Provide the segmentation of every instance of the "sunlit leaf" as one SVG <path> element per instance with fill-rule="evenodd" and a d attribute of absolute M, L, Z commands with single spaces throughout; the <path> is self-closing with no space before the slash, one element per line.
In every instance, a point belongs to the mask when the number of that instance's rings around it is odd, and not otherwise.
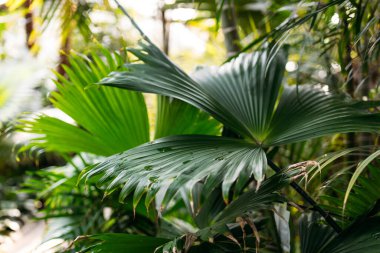
<path fill-rule="evenodd" d="M 140 93 L 106 87 L 87 87 L 97 82 L 110 72 L 121 67 L 123 60 L 119 54 L 112 54 L 105 49 L 101 49 L 105 60 L 95 54 L 91 54 L 91 60 L 78 55 L 71 55 L 70 60 L 71 68 L 65 67 L 68 78 L 63 77 L 57 73 L 58 80 L 56 83 L 58 91 L 52 93 L 51 100 L 54 106 L 64 112 L 75 121 L 75 125 L 53 117 L 42 115 L 32 120 L 23 121 L 22 127 L 24 131 L 42 135 L 31 141 L 30 146 L 38 146 L 50 150 L 62 152 L 87 152 L 100 155 L 111 155 L 139 145 L 149 140 L 149 128 L 147 112 L 144 99 Z"/>

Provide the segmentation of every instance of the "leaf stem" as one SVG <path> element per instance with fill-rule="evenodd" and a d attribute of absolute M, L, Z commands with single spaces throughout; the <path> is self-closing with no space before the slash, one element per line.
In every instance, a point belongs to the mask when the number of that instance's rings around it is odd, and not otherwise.
<path fill-rule="evenodd" d="M 337 233 L 341 233 L 342 231 L 341 227 L 337 224 L 333 218 L 315 202 L 311 196 L 307 193 L 295 182 L 291 182 L 290 185 L 303 197 L 305 201 L 309 203 L 313 208 L 314 209 L 319 212 L 319 213 L 325 220 Z M 276 165 L 269 158 L 268 161 L 268 165 L 277 173 L 281 172 L 281 168 L 280 168 Z"/>

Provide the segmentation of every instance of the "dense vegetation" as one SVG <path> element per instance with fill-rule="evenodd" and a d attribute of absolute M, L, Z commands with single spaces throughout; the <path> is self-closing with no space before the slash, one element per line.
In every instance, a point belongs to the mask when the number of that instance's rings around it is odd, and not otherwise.
<path fill-rule="evenodd" d="M 380 251 L 380 175 L 378 137 L 380 126 L 380 102 L 378 88 L 380 77 L 380 16 L 379 1 L 346 0 L 320 1 L 257 1 L 251 0 L 169 1 L 160 5 L 162 28 L 162 50 L 150 39 L 117 0 L 114 10 L 108 1 L 63 1 L 11 0 L 1 7 L 2 15 L 20 12 L 25 19 L 26 45 L 31 54 L 38 55 L 39 46 L 36 16 L 44 29 L 59 19 L 61 30 L 61 54 L 53 78 L 55 87 L 44 104 L 58 109 L 69 117 L 65 119 L 42 113 L 27 115 L 17 114 L 1 119 L 1 156 L 6 157 L 0 169 L 0 200 L 4 233 L 12 229 L 9 220 L 25 221 L 24 216 L 45 220 L 50 229 L 45 240 L 61 239 L 54 252 L 228 252 L 375 253 Z M 196 10 L 197 15 L 186 21 L 186 25 L 206 30 L 216 48 L 222 33 L 226 52 L 205 53 L 207 57 L 225 61 L 219 66 L 203 66 L 190 73 L 175 63 L 170 54 L 170 23 L 174 21 L 167 18 L 168 12 L 184 8 Z M 131 25 L 131 32 L 138 32 L 138 43 L 119 37 L 104 46 L 89 39 L 102 40 L 110 29 L 104 26 L 101 34 L 94 34 L 90 17 L 91 11 L 110 8 L 114 16 L 126 18 Z M 0 89 L 0 113 L 9 110 L 9 92 L 4 84 Z M 17 144 L 10 136 L 20 132 L 31 134 L 27 141 Z M 147 104 L 153 96 L 145 93 L 156 94 L 157 103 L 154 120 Z M 42 83 L 29 89 L 42 95 L 46 92 Z M 33 199 L 38 205 L 33 208 L 25 207 L 26 199 Z M 23 212 L 13 217 L 9 203 Z M 17 152 L 18 164 L 10 159 L 12 152 Z M 7 62 L 6 51 L 1 59 Z"/>

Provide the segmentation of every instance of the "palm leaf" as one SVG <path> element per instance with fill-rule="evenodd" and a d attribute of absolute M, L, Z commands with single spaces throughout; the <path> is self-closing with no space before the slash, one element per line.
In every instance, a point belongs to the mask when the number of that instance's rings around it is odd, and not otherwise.
<path fill-rule="evenodd" d="M 345 209 L 350 193 L 354 186 L 356 182 L 360 175 L 369 164 L 374 160 L 380 156 L 380 150 L 378 150 L 369 156 L 359 164 L 351 178 L 349 183 L 344 197 L 343 206 L 343 210 Z"/>
<path fill-rule="evenodd" d="M 300 219 L 299 228 L 300 232 L 301 252 L 304 253 L 318 253 L 322 246 L 330 241 L 337 235 L 332 228 L 322 223 L 321 218 L 318 214 L 314 213 L 303 214 Z"/>
<path fill-rule="evenodd" d="M 210 113 L 213 117 L 245 138 L 262 145 L 269 146 L 286 144 L 337 133 L 356 132 L 377 132 L 380 126 L 380 117 L 378 113 L 369 113 L 367 109 L 355 107 L 356 103 L 349 98 L 327 92 L 319 88 L 308 86 L 297 87 L 281 86 L 286 58 L 285 50 L 266 50 L 250 54 L 244 54 L 219 68 L 213 68 L 201 69 L 193 79 L 176 66 L 155 45 L 144 42 L 140 42 L 141 48 L 129 50 L 144 63 L 127 64 L 128 72 L 114 72 L 100 84 L 169 96 L 182 100 Z"/>
<path fill-rule="evenodd" d="M 376 206 L 380 198 L 379 184 L 380 178 L 380 173 L 379 168 L 369 164 L 367 165 L 368 175 L 362 174 L 356 180 L 356 184 L 351 189 L 349 197 L 346 203 L 344 201 L 344 196 L 348 193 L 341 190 L 341 180 L 337 179 L 333 181 L 336 185 L 328 185 L 333 190 L 333 194 L 326 195 L 322 195 L 320 199 L 327 201 L 325 208 L 337 216 L 342 216 L 344 224 L 345 225 L 352 223 L 352 220 L 369 215 L 370 213 L 375 214 L 379 211 Z M 354 167 L 348 167 L 348 169 L 352 169 Z M 345 180 L 343 184 L 346 184 Z"/>
<path fill-rule="evenodd" d="M 239 141 L 243 153 L 246 145 L 267 146 L 286 144 L 341 132 L 364 131 L 378 131 L 380 124 L 379 114 L 368 113 L 368 105 L 357 108 L 356 103 L 346 98 L 310 86 L 294 87 L 281 86 L 287 52 L 273 48 L 250 54 L 244 54 L 219 68 L 205 68 L 198 71 L 193 79 L 173 63 L 153 44 L 148 40 L 140 42 L 140 49 L 130 49 L 131 53 L 143 62 L 141 63 L 126 64 L 127 71 L 115 72 L 99 83 L 105 85 L 174 97 L 210 113 L 213 117 L 245 138 L 247 142 Z M 146 159 L 136 159 L 140 156 L 144 158 L 147 154 L 144 146 L 129 152 L 135 155 L 134 161 L 118 162 L 122 157 L 113 157 L 90 172 L 85 176 L 88 178 L 96 174 L 104 174 L 101 184 L 111 182 L 109 189 L 122 184 L 127 195 L 135 186 L 139 189 L 138 198 L 147 186 L 154 185 L 147 179 L 152 178 L 170 179 L 194 167 L 199 167 L 198 160 L 187 159 L 193 150 L 180 153 L 169 163 L 169 159 L 156 160 L 154 173 L 149 173 L 143 170 L 150 162 Z M 230 186 L 238 177 L 239 173 L 246 174 L 239 166 L 237 170 L 230 166 L 239 164 L 234 157 L 226 156 L 225 169 L 215 165 L 214 159 L 218 156 L 209 145 L 201 147 L 203 153 L 209 152 L 214 155 L 203 159 L 202 169 L 196 170 L 190 176 L 197 180 L 183 180 L 194 183 L 208 176 L 207 182 L 214 182 L 211 187 L 223 182 L 223 193 L 225 200 Z M 253 173 L 257 181 L 263 180 L 265 155 L 260 149 L 255 149 L 256 167 L 249 172 L 248 176 Z M 161 142 L 151 144 L 151 149 L 161 150 Z M 177 179 L 176 188 L 184 183 Z M 241 157 L 241 163 L 246 164 L 245 157 Z M 133 177 L 138 174 L 144 181 Z M 172 156 L 175 152 L 163 152 Z M 164 148 L 177 147 L 173 144 Z M 209 176 L 211 172 L 219 177 Z M 249 164 L 253 154 L 249 154 Z M 172 164 L 168 170 L 167 163 Z M 205 136 L 204 143 L 209 139 Z M 163 157 L 154 156 L 158 159 Z"/>
<path fill-rule="evenodd" d="M 107 234 L 102 234 L 87 236 L 79 237 L 76 241 L 77 244 L 83 242 L 90 242 L 93 244 L 80 252 L 92 252 L 96 253 L 107 252 L 130 252 L 151 253 L 155 251 L 155 249 L 169 241 L 170 240 L 160 238 L 150 237 L 138 235 L 126 234 L 109 233 Z"/>
<path fill-rule="evenodd" d="M 285 173 L 278 173 L 269 178 L 264 181 L 259 189 L 251 189 L 241 195 L 224 208 L 214 219 L 212 224 L 208 227 L 201 229 L 196 233 L 204 239 L 214 236 L 218 233 L 221 234 L 227 231 L 225 224 L 232 222 L 235 222 L 235 218 L 243 216 L 249 212 L 256 211 L 263 209 L 267 209 L 274 206 L 274 204 L 283 202 L 287 200 L 276 192 L 290 183 L 293 176 L 295 176 L 299 173 L 298 169 L 293 171 L 289 171 Z"/>
<path fill-rule="evenodd" d="M 314 214 L 304 215 L 301 219 L 300 225 L 301 247 L 301 252 L 306 253 L 349 253 L 364 252 L 372 253 L 379 252 L 380 248 L 380 242 L 378 239 L 378 235 L 380 232 L 380 218 L 376 217 L 370 218 L 366 220 L 355 223 L 338 235 L 329 227 L 321 223 L 321 220 Z"/>
<path fill-rule="evenodd" d="M 178 136 L 166 137 L 113 156 L 86 173 L 81 177 L 87 179 L 99 175 L 98 185 L 107 185 L 106 191 L 110 192 L 116 187 L 123 185 L 120 197 L 121 201 L 136 188 L 134 195 L 135 206 L 146 190 L 147 192 L 146 205 L 148 206 L 158 191 L 166 191 L 164 203 L 167 203 L 180 187 L 186 186 L 190 188 L 196 183 L 202 181 L 204 185 L 204 191 L 209 192 L 222 182 L 223 196 L 227 200 L 230 187 L 234 181 L 239 180 L 247 181 L 247 177 L 253 174 L 263 177 L 262 172 L 266 166 L 266 158 L 263 150 L 256 145 L 239 140 L 221 137 L 200 135 L 192 135 L 190 136 Z"/>
<path fill-rule="evenodd" d="M 232 224 L 236 223 L 236 217 L 245 217 L 246 220 L 250 219 L 252 223 L 254 222 L 250 217 L 254 213 L 264 209 L 268 209 L 272 207 L 277 203 L 282 203 L 287 200 L 279 194 L 278 191 L 291 182 L 293 177 L 299 174 L 300 170 L 291 170 L 276 174 L 264 181 L 259 189 L 250 189 L 235 199 L 229 204 L 216 213 L 211 219 L 210 219 L 204 215 L 208 212 L 214 213 L 213 207 L 218 210 L 221 208 L 218 203 L 214 206 L 215 202 L 209 204 L 210 198 L 208 198 L 198 215 L 196 219 L 202 224 L 201 228 L 194 235 L 207 243 L 211 237 L 215 239 L 222 235 L 228 234 L 231 232 L 229 227 L 225 224 Z M 214 193 L 212 197 L 218 197 Z"/>
<path fill-rule="evenodd" d="M 336 237 L 326 245 L 320 249 L 319 253 L 354 253 L 361 252 L 372 253 L 376 253 L 380 251 L 380 242 L 379 238 L 380 232 L 380 217 L 374 217 L 366 220 L 358 224 L 354 224 Z"/>
<path fill-rule="evenodd" d="M 55 107 L 61 110 L 75 120 L 76 126 L 55 118 L 42 115 L 36 119 L 23 121 L 22 127 L 24 131 L 43 135 L 33 140 L 28 147 L 37 146 L 50 150 L 62 152 L 87 152 L 107 156 L 137 146 L 149 140 L 149 126 L 146 106 L 142 94 L 134 92 L 105 87 L 97 89 L 93 87 L 86 89 L 87 86 L 97 82 L 110 72 L 117 69 L 122 65 L 123 60 L 119 54 L 110 54 L 107 50 L 101 49 L 104 59 L 95 54 L 91 55 L 92 60 L 75 54 L 70 57 L 70 68 L 66 67 L 67 79 L 57 73 L 58 80 L 56 83 L 58 91 L 52 94 L 51 101 Z"/>

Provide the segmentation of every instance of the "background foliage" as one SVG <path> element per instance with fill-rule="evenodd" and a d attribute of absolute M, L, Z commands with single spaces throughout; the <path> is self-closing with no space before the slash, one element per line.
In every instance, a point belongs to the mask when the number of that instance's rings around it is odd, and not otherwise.
<path fill-rule="evenodd" d="M 161 34 L 146 36 L 129 14 L 144 24 L 134 8 L 117 8 L 117 1 L 73 1 L 11 0 L 0 4 L 0 15 L 5 21 L 0 23 L 1 65 L 14 67 L 19 74 L 12 74 L 11 68 L 1 68 L 0 87 L 0 156 L 0 230 L 7 236 L 32 219 L 44 220 L 48 229 L 45 241 L 59 240 L 51 250 L 57 252 L 118 252 L 123 251 L 164 252 L 379 252 L 379 153 L 377 140 L 380 124 L 378 94 L 380 62 L 379 1 L 345 0 L 319 1 L 242 1 L 222 0 L 200 1 L 158 1 L 155 16 Z M 201 56 L 190 50 L 176 48 L 178 24 L 205 37 Z M 13 17 L 23 21 L 25 56 L 20 57 L 7 48 Z M 33 62 L 43 58 L 49 29 L 55 30 L 58 44 L 52 72 Z M 112 16 L 111 22 L 99 23 L 98 13 Z M 216 67 L 193 67 L 205 63 Z"/>

